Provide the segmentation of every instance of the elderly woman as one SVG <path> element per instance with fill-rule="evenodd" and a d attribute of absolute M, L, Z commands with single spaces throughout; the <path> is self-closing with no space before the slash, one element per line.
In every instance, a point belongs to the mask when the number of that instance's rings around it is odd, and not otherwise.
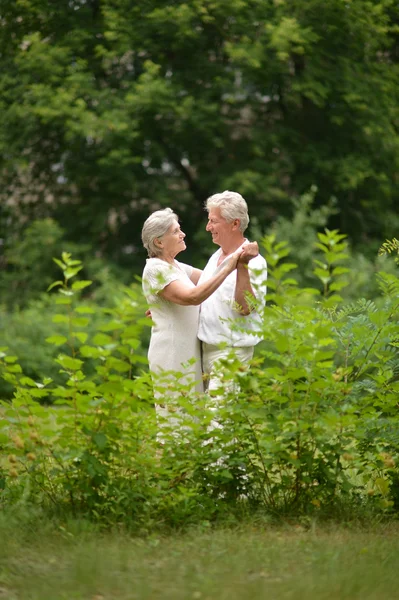
<path fill-rule="evenodd" d="M 142 242 L 149 255 L 142 276 L 143 291 L 151 310 L 151 314 L 154 324 L 152 329 L 148 355 L 150 369 L 153 374 L 161 374 L 164 370 L 184 373 L 183 383 L 192 384 L 197 392 L 203 391 L 200 352 L 200 343 L 197 337 L 199 314 L 199 305 L 210 296 L 236 267 L 243 250 L 240 248 L 225 261 L 217 272 L 203 284 L 197 285 L 202 271 L 177 261 L 175 257 L 186 248 L 185 233 L 181 230 L 177 215 L 169 208 L 154 212 L 145 222 L 142 231 Z M 162 395 L 156 392 L 157 397 Z"/>

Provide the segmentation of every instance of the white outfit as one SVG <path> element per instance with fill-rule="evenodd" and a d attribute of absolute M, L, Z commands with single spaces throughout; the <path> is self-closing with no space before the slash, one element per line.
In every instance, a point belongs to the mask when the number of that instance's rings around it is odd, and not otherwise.
<path fill-rule="evenodd" d="M 267 266 L 264 258 L 259 255 L 250 260 L 248 267 L 251 284 L 259 305 L 257 309 L 245 316 L 241 316 L 235 308 L 235 291 L 237 276 L 237 272 L 233 271 L 210 297 L 201 304 L 198 334 L 199 339 L 207 344 L 216 345 L 224 343 L 232 347 L 253 347 L 262 339 L 259 333 L 262 323 L 262 313 L 265 305 L 266 293 Z M 219 249 L 210 258 L 201 275 L 198 284 L 204 283 L 220 269 L 223 263 L 218 266 L 218 261 L 223 250 Z"/>
<path fill-rule="evenodd" d="M 266 296 L 267 265 L 263 256 L 259 255 L 250 260 L 248 267 L 251 285 L 258 303 L 257 308 L 248 315 L 243 316 L 236 310 L 235 293 L 237 272 L 233 271 L 210 297 L 201 304 L 199 322 L 198 337 L 202 341 L 203 363 L 203 372 L 209 376 L 209 389 L 215 389 L 221 386 L 217 374 L 219 370 L 216 363 L 222 358 L 226 358 L 233 350 L 242 363 L 249 362 L 253 355 L 254 346 L 261 340 L 262 313 L 265 305 Z M 205 282 L 218 271 L 223 263 L 218 266 L 218 261 L 222 252 L 221 248 L 211 256 L 200 277 L 198 284 Z M 226 347 L 220 348 L 219 345 L 224 343 Z"/>
<path fill-rule="evenodd" d="M 148 356 L 150 370 L 154 374 L 159 374 L 163 371 L 183 372 L 182 383 L 196 383 L 192 389 L 199 392 L 203 391 L 200 351 L 200 345 L 197 335 L 199 312 L 199 306 L 183 306 L 163 299 L 159 294 L 171 281 L 180 280 L 187 286 L 194 287 L 194 283 L 190 279 L 193 267 L 175 260 L 173 265 L 158 258 L 149 258 L 146 263 L 142 277 L 143 291 L 151 310 L 151 314 L 154 324 L 152 328 Z M 193 364 L 187 365 L 186 362 L 194 359 Z M 155 394 L 158 399 L 161 395 L 158 390 Z"/>

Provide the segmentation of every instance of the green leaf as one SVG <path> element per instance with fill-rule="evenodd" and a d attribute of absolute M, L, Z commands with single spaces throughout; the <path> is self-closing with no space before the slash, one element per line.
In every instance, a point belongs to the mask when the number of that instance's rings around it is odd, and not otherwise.
<path fill-rule="evenodd" d="M 326 284 L 330 282 L 331 281 L 331 277 L 329 275 L 327 271 L 317 268 L 315 269 L 314 270 L 314 274 L 320 279 L 323 284 Z"/>
<path fill-rule="evenodd" d="M 139 348 L 141 343 L 139 339 L 135 338 L 127 338 L 123 337 L 123 343 L 126 344 L 135 350 Z"/>
<path fill-rule="evenodd" d="M 19 364 L 15 364 L 13 365 L 7 366 L 7 372 L 12 373 L 22 373 L 22 370 L 20 365 Z M 5 378 L 4 375 L 3 377 Z"/>
<path fill-rule="evenodd" d="M 76 371 L 80 369 L 83 363 L 84 362 L 78 359 L 75 359 L 67 355 L 59 355 L 56 360 L 63 368 L 67 370 Z"/>
<path fill-rule="evenodd" d="M 82 314 L 94 314 L 96 311 L 96 309 L 90 306 L 82 305 L 75 308 L 75 312 Z"/>
<path fill-rule="evenodd" d="M 101 326 L 101 331 L 112 331 L 120 329 L 124 329 L 124 323 L 118 320 L 113 320 Z"/>
<path fill-rule="evenodd" d="M 26 385 L 30 387 L 36 387 L 36 382 L 30 378 L 25 376 L 26 377 L 21 377 L 20 382 L 22 385 Z"/>
<path fill-rule="evenodd" d="M 381 310 L 374 312 L 369 312 L 369 318 L 372 324 L 378 326 L 376 327 L 380 328 L 386 323 L 388 319 L 388 316 L 384 311 Z"/>
<path fill-rule="evenodd" d="M 148 363 L 148 358 L 145 356 L 134 354 L 134 355 L 130 357 L 132 364 L 140 364 L 147 365 Z"/>
<path fill-rule="evenodd" d="M 4 358 L 4 362 L 9 363 L 15 363 L 18 359 L 18 357 L 16 356 L 6 355 Z"/>
<path fill-rule="evenodd" d="M 344 288 L 347 287 L 349 282 L 345 281 L 334 281 L 329 287 L 330 291 L 339 291 Z"/>
<path fill-rule="evenodd" d="M 67 342 L 67 338 L 65 336 L 57 335 L 47 337 L 45 341 L 50 344 L 56 345 L 56 346 L 64 344 Z"/>
<path fill-rule="evenodd" d="M 125 373 L 129 371 L 131 367 L 130 364 L 119 359 L 111 356 L 107 360 L 106 364 L 108 368 L 115 369 L 116 371 L 121 373 Z"/>
<path fill-rule="evenodd" d="M 340 266 L 334 267 L 332 274 L 334 276 L 338 276 L 350 272 L 350 269 Z"/>
<path fill-rule="evenodd" d="M 72 290 L 77 291 L 84 289 L 92 284 L 92 281 L 88 280 L 81 280 L 73 283 L 71 287 L 72 287 Z"/>
<path fill-rule="evenodd" d="M 123 386 L 120 382 L 116 381 L 110 381 L 105 383 L 98 386 L 99 391 L 105 396 L 112 395 L 121 394 L 125 391 Z"/>
<path fill-rule="evenodd" d="M 64 272 L 65 279 L 68 280 L 72 278 L 78 274 L 82 269 L 83 267 L 81 266 L 79 267 L 74 267 L 72 268 L 68 267 Z"/>
<path fill-rule="evenodd" d="M 101 450 L 102 450 L 106 447 L 108 442 L 107 437 L 103 432 L 96 432 L 92 437 L 92 439 L 96 446 Z"/>
<path fill-rule="evenodd" d="M 86 345 L 84 345 L 80 347 L 79 351 L 81 355 L 87 358 L 99 358 L 101 355 L 100 349 L 99 351 L 98 348 Z"/>
<path fill-rule="evenodd" d="M 54 314 L 52 318 L 53 323 L 64 323 L 69 324 L 69 317 L 65 315 L 61 314 Z"/>
<path fill-rule="evenodd" d="M 276 347 L 278 352 L 283 353 L 287 352 L 289 349 L 289 341 L 287 337 L 280 336 L 276 341 Z"/>
<path fill-rule="evenodd" d="M 82 265 L 82 261 L 78 260 L 69 260 L 67 264 L 69 265 L 67 266 L 73 266 Z"/>
<path fill-rule="evenodd" d="M 63 270 L 67 269 L 66 268 L 66 265 L 58 259 L 57 258 L 53 258 L 53 261 Z"/>
<path fill-rule="evenodd" d="M 113 343 L 113 338 L 103 333 L 98 333 L 92 338 L 92 343 L 99 346 L 105 346 Z"/>
<path fill-rule="evenodd" d="M 84 344 L 87 341 L 88 335 L 86 332 L 74 332 L 73 335 L 73 337 L 77 338 L 80 342 Z"/>
<path fill-rule="evenodd" d="M 73 326 L 78 327 L 87 327 L 87 326 L 89 323 L 90 322 L 88 318 L 82 317 L 72 317 L 71 322 Z"/>
<path fill-rule="evenodd" d="M 48 286 L 47 291 L 49 291 L 53 289 L 54 287 L 59 286 L 60 286 L 64 285 L 63 281 L 56 281 L 54 282 Z"/>
<path fill-rule="evenodd" d="M 70 296 L 60 295 L 56 297 L 55 303 L 58 305 L 69 305 L 72 303 L 72 299 Z M 58 291 L 61 292 L 61 290 Z"/>
<path fill-rule="evenodd" d="M 66 252 L 62 252 L 61 257 L 62 255 L 62 259 L 67 266 L 69 264 L 70 256 L 71 258 L 71 253 Z"/>
<path fill-rule="evenodd" d="M 390 485 L 389 481 L 386 479 L 380 477 L 375 480 L 375 485 L 382 495 L 387 495 L 389 491 Z"/>

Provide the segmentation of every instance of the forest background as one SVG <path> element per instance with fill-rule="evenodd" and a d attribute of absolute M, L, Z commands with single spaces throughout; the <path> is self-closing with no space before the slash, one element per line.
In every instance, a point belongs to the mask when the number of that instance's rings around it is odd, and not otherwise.
<path fill-rule="evenodd" d="M 303 598 L 397 598 L 399 486 L 399 312 L 399 211 L 399 5 L 393 0 L 0 0 L 0 509 L 0 595 L 11 599 L 132 598 L 132 589 L 144 598 L 299 597 Z M 139 278 L 146 258 L 140 239 L 142 223 L 153 210 L 170 205 L 180 216 L 189 246 L 181 259 L 201 268 L 215 248 L 205 230 L 204 200 L 224 188 L 240 192 L 248 202 L 251 220 L 248 238 L 257 239 L 269 265 L 265 338 L 248 373 L 233 363 L 232 374 L 240 379 L 240 393 L 231 394 L 219 416 L 227 426 L 208 432 L 214 415 L 207 406 L 208 398 L 191 398 L 184 386 L 176 386 L 187 420 L 179 436 L 164 430 L 167 442 L 159 453 L 152 389 L 145 358 L 149 332 Z M 189 528 L 189 537 L 165 540 L 164 533 Z M 250 517 L 249 529 L 236 530 L 243 517 Z M 318 523 L 333 518 L 337 521 L 323 532 Z M 208 528 L 218 523 L 234 527 L 218 532 Z M 124 536 L 125 530 L 143 536 L 136 541 Z M 357 532 L 357 522 L 376 529 Z M 116 525 L 106 538 L 102 528 Z M 273 531 L 277 516 L 283 526 Z"/>
<path fill-rule="evenodd" d="M 58 350 L 42 342 L 51 333 L 47 287 L 58 275 L 53 259 L 66 250 L 84 262 L 86 277 L 96 281 L 89 294 L 97 303 L 113 303 L 120 284 L 131 284 L 142 271 L 145 255 L 140 239 L 141 224 L 152 210 L 170 205 L 179 215 L 189 244 L 183 260 L 201 267 L 214 249 L 205 229 L 204 201 L 210 194 L 230 188 L 241 193 L 248 202 L 251 218 L 250 237 L 259 239 L 268 232 L 289 243 L 298 268 L 299 284 L 311 282 L 316 232 L 328 227 L 348 235 L 350 259 L 346 296 L 372 298 L 379 294 L 373 276 L 380 267 L 377 251 L 384 239 L 392 239 L 398 230 L 399 98 L 399 9 L 394 0 L 194 0 L 190 3 L 118 0 L 0 0 L 0 322 L 2 344 L 17 354 L 28 376 L 54 376 L 52 358 Z M 3 381 L 0 395 L 9 396 L 12 388 Z"/>

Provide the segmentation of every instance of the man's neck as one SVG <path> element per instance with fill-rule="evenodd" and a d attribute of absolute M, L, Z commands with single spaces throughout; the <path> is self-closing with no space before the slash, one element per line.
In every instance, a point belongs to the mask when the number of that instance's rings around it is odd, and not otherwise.
<path fill-rule="evenodd" d="M 245 237 L 241 235 L 231 240 L 226 244 L 224 244 L 222 248 L 221 246 L 222 253 L 225 257 L 231 254 L 237 250 L 244 242 L 246 238 Z"/>

